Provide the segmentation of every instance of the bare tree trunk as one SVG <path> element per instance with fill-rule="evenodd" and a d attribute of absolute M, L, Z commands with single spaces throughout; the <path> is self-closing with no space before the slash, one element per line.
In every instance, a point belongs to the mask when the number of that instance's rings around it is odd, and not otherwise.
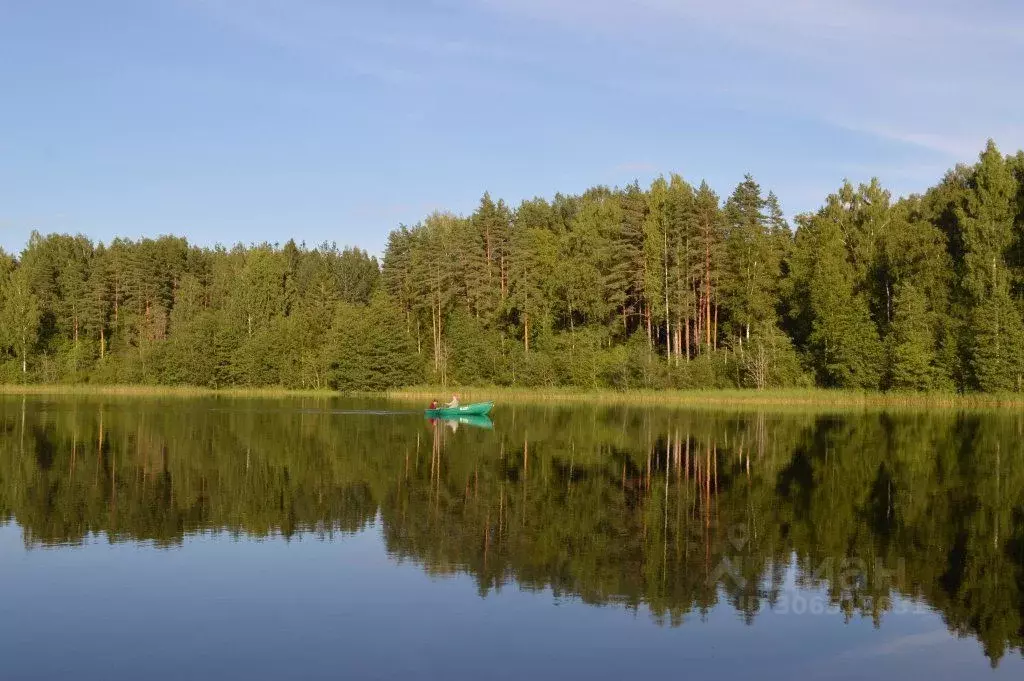
<path fill-rule="evenodd" d="M 718 318 L 719 306 L 716 300 L 714 307 L 714 322 L 712 338 L 712 346 L 714 350 L 717 350 L 718 324 Z"/>
<path fill-rule="evenodd" d="M 706 338 L 706 346 L 711 346 L 711 304 L 710 295 L 711 291 L 710 270 L 710 243 L 706 241 L 705 249 L 704 286 L 704 298 L 706 314 L 705 334 Z"/>
<path fill-rule="evenodd" d="M 675 345 L 676 365 L 677 367 L 684 352 L 688 352 L 686 348 L 684 339 L 685 327 L 688 323 L 687 319 L 681 315 L 677 316 L 675 331 Z"/>
<path fill-rule="evenodd" d="M 712 325 L 711 302 L 709 292 L 704 295 L 704 311 L 705 315 L 704 326 L 705 348 L 710 348 L 712 344 Z"/>
<path fill-rule="evenodd" d="M 695 354 L 699 353 L 702 343 L 703 334 L 704 306 L 703 296 L 699 289 L 696 282 L 694 282 L 694 326 L 695 324 L 693 343 Z"/>
<path fill-rule="evenodd" d="M 432 303 L 431 306 L 431 332 L 432 348 L 434 371 L 437 372 L 437 357 L 436 352 L 437 348 L 436 333 L 436 309 Z"/>
<path fill-rule="evenodd" d="M 492 282 L 492 273 L 491 269 L 492 257 L 492 252 L 490 228 L 488 226 L 485 230 L 485 242 L 486 264 L 488 283 Z"/>
<path fill-rule="evenodd" d="M 442 372 L 442 381 L 445 382 L 444 371 L 446 367 L 443 352 L 444 347 L 443 342 L 443 320 L 441 303 L 439 298 L 438 302 L 437 319 L 437 350 L 436 354 L 438 365 Z"/>
<path fill-rule="evenodd" d="M 645 302 L 645 307 L 646 323 L 648 340 L 650 348 L 653 348 L 653 341 L 652 322 L 651 307 L 649 302 Z"/>
<path fill-rule="evenodd" d="M 677 367 L 679 363 L 679 357 L 682 350 L 681 340 L 682 336 L 681 326 L 682 322 L 681 317 L 677 316 L 676 322 L 673 326 L 671 332 L 673 340 L 673 362 Z"/>
<path fill-rule="evenodd" d="M 674 332 L 669 315 L 666 314 L 665 326 L 666 352 L 666 359 L 671 363 L 676 352 Z"/>
<path fill-rule="evenodd" d="M 669 280 L 668 257 L 668 245 L 667 228 L 664 233 L 663 256 L 663 265 L 664 275 L 663 288 L 664 288 L 666 352 L 666 357 L 670 362 L 673 354 L 673 346 L 671 332 L 671 319 L 669 303 Z"/>
<path fill-rule="evenodd" d="M 529 340 L 530 336 L 529 325 L 529 314 L 524 312 L 524 349 L 525 353 L 529 353 Z"/>
<path fill-rule="evenodd" d="M 680 323 L 677 318 L 676 324 L 672 325 L 670 320 L 665 321 L 667 325 L 666 332 L 670 339 L 670 360 L 676 365 L 678 365 L 678 358 L 681 350 L 680 343 Z"/>
<path fill-rule="evenodd" d="M 694 357 L 701 352 L 704 333 L 704 301 L 703 296 L 698 289 L 697 282 L 694 282 L 694 325 L 694 332 L 692 340 L 693 345 Z"/>
<path fill-rule="evenodd" d="M 507 272 L 504 252 L 501 253 L 500 260 L 499 273 L 501 298 L 503 302 L 507 295 Z"/>
<path fill-rule="evenodd" d="M 690 320 L 686 318 L 684 329 L 685 338 L 684 342 L 686 361 L 689 362 L 691 357 L 690 348 L 691 350 L 690 324 Z"/>

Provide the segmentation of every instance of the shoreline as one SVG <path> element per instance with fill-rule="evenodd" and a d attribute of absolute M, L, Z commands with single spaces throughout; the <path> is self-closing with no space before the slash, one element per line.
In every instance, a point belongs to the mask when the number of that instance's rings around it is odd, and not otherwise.
<path fill-rule="evenodd" d="M 730 389 L 686 390 L 640 390 L 626 391 L 555 388 L 465 387 L 418 386 L 379 392 L 361 392 L 343 393 L 331 390 L 298 390 L 272 387 L 260 388 L 208 388 L 187 386 L 62 384 L 0 384 L 0 396 L 76 396 L 158 398 L 162 397 L 185 398 L 209 397 L 268 399 L 281 398 L 311 398 L 316 399 L 373 398 L 405 402 L 424 402 L 458 392 L 464 402 L 491 400 L 506 404 L 628 406 L 649 407 L 728 408 L 877 409 L 900 408 L 940 409 L 1024 409 L 1024 394 L 890 393 L 820 389 L 783 389 L 762 391 Z"/>
<path fill-rule="evenodd" d="M 762 391 L 734 389 L 680 390 L 641 390 L 623 391 L 562 388 L 524 389 L 518 388 L 448 388 L 409 388 L 383 393 L 390 399 L 403 401 L 424 400 L 457 392 L 463 402 L 490 400 L 516 404 L 556 405 L 561 404 L 586 404 L 608 406 L 622 406 L 719 409 L 740 408 L 798 408 L 808 410 L 857 409 L 985 409 L 1024 410 L 1024 394 L 978 394 L 960 395 L 949 393 L 891 393 L 824 389 L 779 389 Z"/>

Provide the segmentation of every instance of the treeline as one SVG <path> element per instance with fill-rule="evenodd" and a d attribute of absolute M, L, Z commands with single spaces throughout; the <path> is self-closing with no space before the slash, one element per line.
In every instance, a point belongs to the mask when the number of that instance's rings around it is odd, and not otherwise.
<path fill-rule="evenodd" d="M 783 587 L 789 573 L 803 589 L 816 589 L 844 617 L 868 616 L 883 627 L 898 598 L 911 598 L 940 612 L 952 633 L 977 637 L 993 664 L 1024 647 L 1024 420 L 1018 413 L 917 413 L 790 416 L 683 411 L 529 408 L 504 411 L 495 430 L 432 428 L 418 416 L 371 419 L 322 411 L 325 403 L 307 403 L 298 411 L 239 401 L 219 410 L 202 401 L 174 405 L 127 400 L 42 403 L 0 398 L 0 519 L 18 522 L 28 546 L 75 543 L 100 538 L 174 546 L 190 535 L 219 531 L 255 537 L 344 534 L 378 523 L 390 556 L 415 562 L 434 574 L 470 574 L 483 595 L 513 584 L 601 604 L 647 607 L 658 621 L 676 626 L 715 607 L 732 607 L 750 623 L 766 607 L 786 607 Z"/>
<path fill-rule="evenodd" d="M 773 387 L 810 385 L 891 390 L 1021 391 L 1024 381 L 1024 152 L 1004 157 L 991 142 L 973 166 L 959 165 L 927 192 L 895 201 L 877 181 L 856 187 L 846 182 L 815 214 L 800 215 L 793 231 L 776 198 L 747 176 L 723 202 L 705 182 L 696 187 L 677 175 L 616 190 L 598 186 L 580 195 L 528 200 L 513 209 L 485 194 L 472 216 L 433 213 L 420 224 L 392 232 L 381 264 L 361 250 L 286 245 L 201 249 L 175 237 L 95 245 L 83 237 L 34 235 L 18 259 L 0 256 L 2 380 L 185 383 L 201 385 L 371 389 L 426 382 L 597 387 Z"/>

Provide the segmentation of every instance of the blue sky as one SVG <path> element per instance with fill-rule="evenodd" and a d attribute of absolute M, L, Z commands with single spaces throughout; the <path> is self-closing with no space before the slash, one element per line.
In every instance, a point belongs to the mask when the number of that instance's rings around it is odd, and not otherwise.
<path fill-rule="evenodd" d="M 971 161 L 990 135 L 1005 152 L 1024 147 L 1024 99 L 1019 65 L 1024 62 L 1024 3 L 1008 0 L 954 2 L 947 0 L 717 0 L 378 0 L 372 3 L 325 0 L 0 0 L 0 248 L 19 252 L 31 230 L 79 232 L 100 240 L 175 232 L 201 244 L 297 240 L 313 244 L 326 240 L 380 251 L 390 229 L 441 208 L 469 213 L 485 189 L 510 201 L 601 184 L 619 185 L 675 171 L 727 194 L 746 171 L 779 195 L 787 214 L 811 210 L 845 178 L 862 182 L 876 175 L 897 194 L 925 189 L 958 161 Z"/>

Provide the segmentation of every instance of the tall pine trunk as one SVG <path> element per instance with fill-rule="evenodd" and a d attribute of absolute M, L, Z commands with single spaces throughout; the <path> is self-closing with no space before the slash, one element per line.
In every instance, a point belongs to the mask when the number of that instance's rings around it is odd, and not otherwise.
<path fill-rule="evenodd" d="M 686 361 L 689 362 L 691 357 L 691 351 L 690 320 L 686 319 L 684 323 L 685 324 L 684 328 L 685 340 L 684 345 L 685 349 Z"/>
<path fill-rule="evenodd" d="M 504 249 L 500 256 L 499 275 L 500 283 L 499 281 L 501 300 L 504 301 L 507 296 L 507 272 Z"/>
<path fill-rule="evenodd" d="M 717 299 L 714 306 L 714 317 L 712 339 L 712 349 L 717 351 L 718 324 L 718 317 L 719 307 Z"/>
<path fill-rule="evenodd" d="M 668 256 L 668 234 L 667 229 L 664 231 L 663 248 L 663 262 L 664 278 L 663 282 L 664 296 L 666 355 L 667 360 L 671 363 L 673 354 L 673 340 L 671 332 L 671 319 L 669 301 L 669 279 Z"/>
<path fill-rule="evenodd" d="M 671 363 L 676 353 L 677 345 L 676 347 L 673 325 L 672 327 L 671 319 L 667 312 L 667 307 L 666 310 L 665 328 L 666 350 L 666 359 Z"/>
<path fill-rule="evenodd" d="M 702 350 L 705 331 L 705 303 L 703 294 L 701 291 L 695 301 L 696 307 L 694 311 L 695 325 L 693 341 L 693 345 L 694 355 L 699 354 Z M 698 288 L 695 282 L 695 288 Z"/>
<path fill-rule="evenodd" d="M 677 315 L 676 321 L 672 328 L 673 348 L 673 362 L 675 366 L 679 366 L 679 358 L 681 350 L 681 341 L 682 337 L 681 322 L 681 318 Z"/>
<path fill-rule="evenodd" d="M 704 288 L 704 297 L 706 317 L 705 324 L 705 343 L 707 347 L 711 347 L 711 290 L 710 269 L 711 265 L 710 244 L 708 241 L 705 246 Z"/>
<path fill-rule="evenodd" d="M 653 342 L 652 319 L 650 303 L 645 301 L 646 330 L 648 338 L 649 348 L 653 349 Z"/>

